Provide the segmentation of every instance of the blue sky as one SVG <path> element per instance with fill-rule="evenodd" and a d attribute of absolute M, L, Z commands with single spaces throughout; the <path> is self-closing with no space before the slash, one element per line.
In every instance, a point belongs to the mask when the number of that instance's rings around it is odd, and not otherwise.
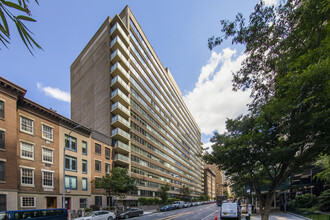
<path fill-rule="evenodd" d="M 225 119 L 234 117 L 246 111 L 246 105 L 249 101 L 247 92 L 241 92 L 234 94 L 231 90 L 231 72 L 238 69 L 243 58 L 242 47 L 237 45 L 230 45 L 230 41 L 212 51 L 207 48 L 207 41 L 209 37 L 220 34 L 220 19 L 232 20 L 239 11 L 248 16 L 258 0 L 124 0 L 88 0 L 59 0 L 55 1 L 39 0 L 39 5 L 30 0 L 32 16 L 38 21 L 34 23 L 26 23 L 30 30 L 34 32 L 35 39 L 42 47 L 44 51 L 34 49 L 34 57 L 30 54 L 21 41 L 13 25 L 11 25 L 11 44 L 6 49 L 0 44 L 0 75 L 27 90 L 26 98 L 52 109 L 65 116 L 70 118 L 70 65 L 106 18 L 119 14 L 126 5 L 130 7 L 154 49 L 165 67 L 169 67 L 172 74 L 182 92 L 185 101 L 202 131 L 202 141 L 207 144 L 214 130 L 224 131 Z M 267 0 L 270 5 L 276 0 Z"/>

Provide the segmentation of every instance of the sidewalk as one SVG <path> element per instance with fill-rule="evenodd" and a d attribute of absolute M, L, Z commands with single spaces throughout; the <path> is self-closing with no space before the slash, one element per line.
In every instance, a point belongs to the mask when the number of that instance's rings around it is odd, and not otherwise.
<path fill-rule="evenodd" d="M 150 210 L 144 211 L 143 215 L 146 215 L 151 214 L 159 211 L 157 209 L 154 209 Z"/>
<path fill-rule="evenodd" d="M 303 218 L 296 216 L 298 215 L 293 215 L 289 213 L 285 213 L 280 211 L 274 211 L 270 213 L 269 220 L 305 220 L 308 218 Z M 260 220 L 261 218 L 260 214 L 256 214 L 254 212 L 251 216 L 251 220 Z"/>

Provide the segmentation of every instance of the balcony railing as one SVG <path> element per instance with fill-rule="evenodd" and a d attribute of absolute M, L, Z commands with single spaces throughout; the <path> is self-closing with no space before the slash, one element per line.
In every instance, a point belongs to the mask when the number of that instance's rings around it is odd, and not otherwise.
<path fill-rule="evenodd" d="M 122 87 L 127 91 L 129 92 L 130 90 L 129 85 L 128 87 L 128 83 L 127 85 L 126 82 L 117 75 L 117 76 L 114 77 L 111 81 L 111 86 L 112 86 L 116 83 L 118 82 L 120 85 Z"/>
<path fill-rule="evenodd" d="M 130 135 L 126 132 L 119 128 L 116 128 L 112 130 L 111 135 L 114 136 L 118 134 L 125 137 L 125 138 L 129 139 L 130 137 Z"/>
<path fill-rule="evenodd" d="M 111 49 L 116 43 L 119 45 L 120 45 L 120 47 L 126 54 L 126 56 L 129 56 L 129 49 L 128 51 L 127 47 L 120 38 L 121 37 L 117 36 L 111 41 L 110 45 Z M 118 47 L 119 46 L 115 47 L 118 48 Z"/>
<path fill-rule="evenodd" d="M 129 63 L 124 55 L 117 49 L 111 54 L 110 59 L 111 61 L 116 62 L 120 62 L 124 64 L 126 66 L 123 66 L 129 68 Z"/>
<path fill-rule="evenodd" d="M 126 40 L 127 43 L 129 43 L 129 39 L 127 35 L 125 33 L 121 26 L 117 23 L 110 29 L 110 35 L 111 35 L 116 31 L 118 31 L 122 37 Z"/>
<path fill-rule="evenodd" d="M 127 126 L 128 128 L 130 126 L 129 122 L 125 119 L 118 115 L 115 115 L 113 118 L 112 116 L 111 123 L 114 123 L 118 121 Z"/>
<path fill-rule="evenodd" d="M 119 154 L 116 154 L 115 156 L 115 160 L 120 160 L 125 161 L 129 163 L 130 163 L 130 161 L 129 157 Z"/>
<path fill-rule="evenodd" d="M 111 94 L 111 98 L 113 98 L 118 95 L 120 97 L 128 103 L 130 102 L 128 97 L 121 91 L 118 89 L 114 90 Z"/>
<path fill-rule="evenodd" d="M 130 114 L 130 112 L 125 106 L 118 102 L 114 103 L 111 107 L 111 111 L 113 111 L 117 109 L 117 108 L 124 112 L 125 114 L 129 116 Z"/>
<path fill-rule="evenodd" d="M 128 82 L 130 78 L 128 73 L 118 62 L 113 65 L 112 66 L 110 70 L 111 74 L 112 74 L 116 71 L 120 71 L 121 74 L 126 77 L 126 78 Z"/>

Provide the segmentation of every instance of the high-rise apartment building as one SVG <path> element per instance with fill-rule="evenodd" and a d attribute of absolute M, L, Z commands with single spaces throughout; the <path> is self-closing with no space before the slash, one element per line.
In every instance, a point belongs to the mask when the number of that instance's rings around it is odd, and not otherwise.
<path fill-rule="evenodd" d="M 201 162 L 197 155 L 201 153 L 201 135 L 200 130 L 182 99 L 182 95 L 168 68 L 164 68 L 128 5 L 121 13 L 113 18 L 108 17 L 72 64 L 71 69 L 71 113 L 72 119 L 84 125 L 111 137 L 114 150 L 114 167 L 128 168 L 131 174 L 136 180 L 139 190 L 128 199 L 135 200 L 140 196 L 157 196 L 157 191 L 160 186 L 168 183 L 171 187 L 170 195 L 178 198 L 180 189 L 184 184 L 190 188 L 192 197 L 199 197 L 202 193 L 203 170 Z"/>

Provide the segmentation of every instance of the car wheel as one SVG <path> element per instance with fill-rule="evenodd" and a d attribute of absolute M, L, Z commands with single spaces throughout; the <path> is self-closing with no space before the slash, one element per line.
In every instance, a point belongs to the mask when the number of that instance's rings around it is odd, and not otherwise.
<path fill-rule="evenodd" d="M 125 215 L 125 219 L 128 219 L 129 216 L 127 215 Z"/>
<path fill-rule="evenodd" d="M 113 218 L 111 216 L 107 219 L 109 220 L 113 220 Z"/>
<path fill-rule="evenodd" d="M 138 216 L 141 216 L 142 214 L 143 213 L 138 213 Z"/>

